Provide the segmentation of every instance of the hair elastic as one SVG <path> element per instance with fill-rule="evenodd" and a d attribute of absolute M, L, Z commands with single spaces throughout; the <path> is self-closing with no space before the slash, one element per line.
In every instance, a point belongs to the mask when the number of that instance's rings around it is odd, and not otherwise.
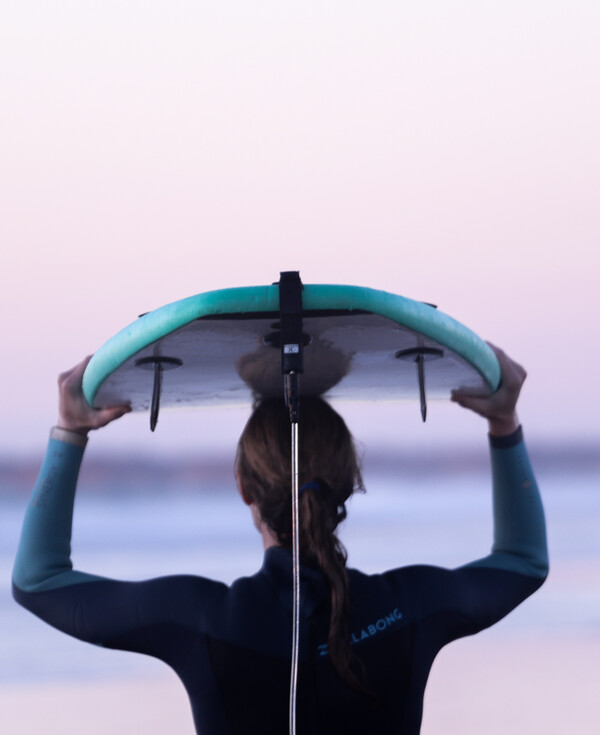
<path fill-rule="evenodd" d="M 322 486 L 319 482 L 315 481 L 311 481 L 302 485 L 299 489 L 298 495 L 301 496 L 304 491 L 309 490 L 322 491 Z"/>

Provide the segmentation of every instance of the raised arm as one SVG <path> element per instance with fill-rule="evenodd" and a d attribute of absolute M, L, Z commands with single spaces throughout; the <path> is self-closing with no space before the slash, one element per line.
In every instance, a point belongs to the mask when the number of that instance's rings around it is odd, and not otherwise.
<path fill-rule="evenodd" d="M 61 374 L 58 379 L 59 391 L 59 414 L 57 425 L 52 431 L 47 451 L 33 494 L 26 512 L 13 572 L 14 591 L 39 592 L 93 579 L 90 575 L 72 571 L 70 556 L 70 546 L 73 506 L 79 470 L 89 430 L 100 428 L 130 411 L 128 405 L 98 410 L 91 407 L 86 402 L 81 390 L 82 377 L 90 358 L 88 357 L 72 369 Z"/>
<path fill-rule="evenodd" d="M 497 392 L 486 396 L 465 390 L 453 392 L 452 399 L 460 405 L 474 411 L 488 420 L 492 468 L 493 490 L 494 540 L 490 555 L 469 565 L 470 566 L 502 569 L 541 579 L 548 574 L 548 556 L 543 508 L 535 477 L 530 464 L 516 410 L 517 401 L 526 375 L 525 370 L 499 349 L 491 345 L 497 355 L 501 369 L 501 384 Z"/>

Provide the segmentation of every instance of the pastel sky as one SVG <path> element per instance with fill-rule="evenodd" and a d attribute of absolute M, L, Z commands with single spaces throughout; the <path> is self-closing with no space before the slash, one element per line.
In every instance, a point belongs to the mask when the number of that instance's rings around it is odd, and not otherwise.
<path fill-rule="evenodd" d="M 298 269 L 305 283 L 347 283 L 379 288 L 434 303 L 524 363 L 529 373 L 520 411 L 530 439 L 600 440 L 598 386 L 600 127 L 600 5 L 594 0 L 377 2 L 103 1 L 34 2 L 3 2 L 0 20 L 0 200 L 2 345 L 0 454 L 40 452 L 56 413 L 55 377 L 143 312 L 208 289 L 273 282 L 281 270 Z M 164 415 L 161 438 L 149 437 L 144 420 L 130 417 L 98 438 L 102 447 L 190 447 L 236 436 L 243 414 L 221 411 L 216 417 Z M 416 405 L 349 409 L 352 425 L 369 436 L 409 440 L 420 427 Z M 430 411 L 429 437 L 474 436 L 482 426 L 453 406 L 438 406 Z"/>

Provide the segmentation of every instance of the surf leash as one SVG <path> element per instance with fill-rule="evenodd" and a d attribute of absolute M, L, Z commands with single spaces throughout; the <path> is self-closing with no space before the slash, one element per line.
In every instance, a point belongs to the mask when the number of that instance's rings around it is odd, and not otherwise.
<path fill-rule="evenodd" d="M 291 473 L 292 495 L 292 543 L 293 599 L 292 639 L 289 710 L 289 735 L 296 735 L 296 719 L 300 623 L 299 619 L 300 607 L 300 589 L 299 512 L 298 429 L 300 409 L 299 390 L 299 377 L 303 372 L 302 292 L 302 283 L 298 272 L 294 271 L 280 272 L 279 288 L 282 372 L 284 381 L 285 402 L 289 412 L 291 428 Z"/>

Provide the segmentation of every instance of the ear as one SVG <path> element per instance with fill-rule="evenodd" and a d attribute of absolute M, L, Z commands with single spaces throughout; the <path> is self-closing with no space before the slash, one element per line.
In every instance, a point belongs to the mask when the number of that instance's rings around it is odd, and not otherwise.
<path fill-rule="evenodd" d="M 251 497 L 245 492 L 242 486 L 240 475 L 236 471 L 236 483 L 240 494 L 244 503 L 249 506 L 252 505 L 253 501 Z"/>

